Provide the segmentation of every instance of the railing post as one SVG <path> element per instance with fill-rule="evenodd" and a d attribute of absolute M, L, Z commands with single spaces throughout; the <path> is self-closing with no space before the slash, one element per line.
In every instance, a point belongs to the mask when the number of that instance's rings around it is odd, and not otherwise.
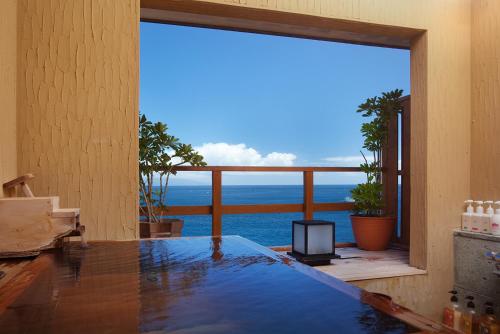
<path fill-rule="evenodd" d="M 218 236 L 222 235 L 222 178 L 221 171 L 212 171 L 212 236 Z"/>
<path fill-rule="evenodd" d="M 314 190 L 313 177 L 313 172 L 311 171 L 304 171 L 303 174 L 304 204 L 304 219 L 309 220 L 313 219 L 313 194 Z"/>

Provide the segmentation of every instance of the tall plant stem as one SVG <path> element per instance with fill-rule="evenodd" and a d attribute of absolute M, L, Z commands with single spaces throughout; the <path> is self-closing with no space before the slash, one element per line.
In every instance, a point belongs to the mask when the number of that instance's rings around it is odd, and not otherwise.
<path fill-rule="evenodd" d="M 160 189 L 159 194 L 159 201 L 158 206 L 160 209 L 160 216 L 163 216 L 164 201 L 163 200 L 163 174 L 164 173 L 160 172 L 159 177 L 159 185 Z"/>
<path fill-rule="evenodd" d="M 146 193 L 145 187 L 145 183 L 142 177 L 140 177 L 140 187 L 141 191 L 143 194 L 144 199 L 146 203 L 147 211 L 147 221 L 149 222 L 156 221 L 153 211 L 152 205 L 150 201 L 149 202 L 149 198 Z"/>
<path fill-rule="evenodd" d="M 150 200 L 150 221 L 155 222 L 159 222 L 159 220 L 155 213 L 154 214 L 153 202 L 152 204 L 153 198 L 153 173 L 152 170 L 149 174 L 148 172 L 148 197 Z"/>
<path fill-rule="evenodd" d="M 168 186 L 169 180 L 171 174 L 171 170 L 170 168 L 166 174 L 165 185 L 165 189 L 163 193 L 162 203 L 164 203 L 166 202 L 166 198 L 168 190 Z"/>

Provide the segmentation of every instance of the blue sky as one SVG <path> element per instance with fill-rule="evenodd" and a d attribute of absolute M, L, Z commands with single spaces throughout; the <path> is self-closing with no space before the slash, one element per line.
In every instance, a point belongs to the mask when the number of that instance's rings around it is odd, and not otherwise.
<path fill-rule="evenodd" d="M 149 23 L 141 23 L 140 110 L 152 120 L 166 122 L 172 134 L 198 148 L 209 164 L 298 165 L 358 165 L 362 140 L 359 129 L 364 119 L 354 110 L 367 98 L 398 87 L 409 94 L 409 51 L 293 38 Z M 224 184 L 301 184 L 300 175 L 240 175 L 228 174 L 224 179 Z M 354 183 L 362 181 L 361 174 L 317 174 L 318 183 Z M 171 184 L 209 184 L 209 176 L 197 173 L 183 173 Z"/>

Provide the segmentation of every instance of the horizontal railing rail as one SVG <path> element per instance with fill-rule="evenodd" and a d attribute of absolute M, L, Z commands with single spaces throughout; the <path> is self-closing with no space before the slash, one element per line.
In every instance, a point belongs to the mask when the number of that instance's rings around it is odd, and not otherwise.
<path fill-rule="evenodd" d="M 300 203 L 296 204 L 250 204 L 228 205 L 222 205 L 222 214 L 244 214 L 267 213 L 290 213 L 303 212 L 304 205 Z M 168 206 L 166 209 L 162 210 L 156 207 L 153 208 L 155 214 L 162 214 L 175 216 L 180 215 L 212 215 L 212 205 L 197 206 L 183 205 L 181 206 Z M 336 202 L 334 203 L 313 203 L 313 212 L 336 211 L 349 211 L 353 209 L 353 202 Z M 145 210 L 148 208 L 144 207 L 142 208 Z"/>
<path fill-rule="evenodd" d="M 211 172 L 215 171 L 226 172 L 361 172 L 361 169 L 358 167 L 346 167 L 306 166 L 302 167 L 290 166 L 177 166 L 174 171 L 200 171 Z"/>

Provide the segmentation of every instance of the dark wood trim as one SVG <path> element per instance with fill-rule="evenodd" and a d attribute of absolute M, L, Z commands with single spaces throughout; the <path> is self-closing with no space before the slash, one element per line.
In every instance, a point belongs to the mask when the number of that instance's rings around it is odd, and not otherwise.
<path fill-rule="evenodd" d="M 387 143 L 383 149 L 382 154 L 383 181 L 384 203 L 385 204 L 384 211 L 385 215 L 389 216 L 398 217 L 398 149 L 399 145 L 398 138 L 398 114 L 394 114 L 389 121 L 388 128 L 388 134 Z M 395 227 L 392 239 L 394 241 L 398 241 L 397 226 Z"/>
<path fill-rule="evenodd" d="M 378 293 L 365 291 L 361 291 L 360 300 L 383 312 L 383 313 L 388 314 L 418 329 L 423 331 L 423 333 L 453 333 L 457 334 L 458 332 L 439 323 L 433 321 L 413 312 L 409 309 L 395 303 L 390 296 L 385 295 Z"/>
<path fill-rule="evenodd" d="M 410 241 L 410 215 L 411 193 L 411 184 L 410 179 L 411 175 L 410 171 L 411 161 L 410 149 L 411 135 L 411 100 L 410 96 L 406 96 L 403 100 L 402 103 L 404 110 L 401 116 L 401 143 L 402 147 L 401 152 L 402 159 L 401 174 L 401 225 L 400 242 L 407 247 L 409 247 Z"/>
<path fill-rule="evenodd" d="M 294 13 L 270 9 L 255 8 L 225 4 L 209 3 L 198 1 L 158 0 L 141 0 L 141 21 L 200 27 L 274 35 L 320 40 L 405 49 L 409 49 L 412 38 L 422 33 L 421 29 L 393 26 L 343 19 L 323 17 L 314 15 Z"/>
<path fill-rule="evenodd" d="M 175 171 L 188 171 L 209 172 L 213 171 L 226 172 L 361 172 L 361 169 L 358 167 L 314 167 L 310 166 L 298 167 L 291 167 L 259 166 L 203 166 L 205 167 L 197 166 L 179 166 L 175 167 Z"/>
<path fill-rule="evenodd" d="M 240 205 L 221 205 L 222 214 L 242 214 L 265 213 L 283 213 L 304 212 L 304 204 L 244 204 Z M 204 206 L 170 206 L 162 210 L 154 206 L 154 210 L 156 214 L 162 214 L 170 216 L 174 216 L 183 215 L 187 216 L 196 215 L 212 215 L 212 205 L 208 205 Z M 312 203 L 312 211 L 349 211 L 353 209 L 353 203 L 349 202 L 340 202 L 338 203 Z M 146 206 L 142 208 L 146 211 Z"/>
<path fill-rule="evenodd" d="M 434 185 L 428 179 L 428 152 L 433 143 L 429 142 L 427 130 L 430 122 L 428 117 L 429 89 L 429 72 L 428 58 L 429 50 L 428 41 L 429 37 L 427 33 L 424 33 L 411 40 L 410 66 L 411 88 L 411 131 L 410 138 L 411 172 L 410 181 L 411 185 L 410 226 L 411 231 L 409 251 L 409 265 L 426 270 L 428 257 L 433 253 L 428 251 L 428 232 L 427 225 L 429 221 L 428 202 L 428 193 L 437 193 L 428 189 Z"/>

